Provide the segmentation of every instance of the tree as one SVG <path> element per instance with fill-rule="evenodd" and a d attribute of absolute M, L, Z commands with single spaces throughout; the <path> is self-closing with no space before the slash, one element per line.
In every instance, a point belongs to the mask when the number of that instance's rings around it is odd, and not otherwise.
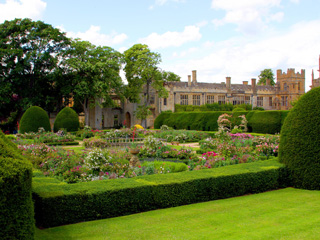
<path fill-rule="evenodd" d="M 70 41 L 66 36 L 57 29 L 41 21 L 35 22 L 29 19 L 17 19 L 10 21 L 6 21 L 0 25 L 0 111 L 3 117 L 8 117 L 10 113 L 18 110 L 21 113 L 32 105 L 40 106 L 48 111 L 53 111 L 57 102 L 56 89 L 57 83 L 56 72 L 60 63 L 61 52 L 68 48 Z"/>
<path fill-rule="evenodd" d="M 119 74 L 122 62 L 122 56 L 120 53 L 109 47 L 95 46 L 89 42 L 76 39 L 71 43 L 71 48 L 64 57 L 65 61 L 65 79 L 71 82 L 65 86 L 67 88 L 65 92 L 70 92 L 75 101 L 79 101 L 83 107 L 85 114 L 85 121 L 87 126 L 89 123 L 88 117 L 90 105 L 100 104 L 95 100 L 98 98 L 102 98 L 104 107 L 114 105 L 111 94 L 114 93 L 122 98 L 123 84 Z"/>
<path fill-rule="evenodd" d="M 265 70 L 261 71 L 260 75 L 258 76 L 259 78 L 258 85 L 266 85 L 266 80 L 268 79 L 270 80 L 270 84 L 273 86 L 275 85 L 274 76 L 274 75 L 271 69 L 263 69 Z"/>
<path fill-rule="evenodd" d="M 164 88 L 164 83 L 170 81 L 180 81 L 180 77 L 175 74 L 171 72 L 166 72 L 160 69 L 157 65 L 159 65 L 161 61 L 160 54 L 151 52 L 147 45 L 139 44 L 135 44 L 129 49 L 124 52 L 125 69 L 124 69 L 128 83 L 125 94 L 126 98 L 135 103 L 140 103 L 141 94 L 144 92 L 145 95 L 144 102 L 139 106 L 136 114 L 138 118 L 142 119 L 142 124 L 146 129 L 146 119 L 150 112 L 149 108 L 150 102 L 150 87 L 157 91 L 159 97 L 168 97 L 168 91 Z"/>

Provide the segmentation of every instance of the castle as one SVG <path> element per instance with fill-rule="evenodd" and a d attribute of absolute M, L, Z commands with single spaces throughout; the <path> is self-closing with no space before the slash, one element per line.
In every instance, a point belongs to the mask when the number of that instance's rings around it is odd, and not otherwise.
<path fill-rule="evenodd" d="M 310 87 L 311 89 L 317 87 L 319 87 L 320 85 L 320 55 L 319 58 L 319 69 L 317 70 L 319 73 L 319 78 L 315 79 L 314 77 L 314 73 L 312 69 L 312 77 L 311 75 L 312 79 L 312 85 Z"/>
<path fill-rule="evenodd" d="M 196 69 L 192 71 L 192 76 L 188 75 L 188 82 L 168 82 L 165 86 L 169 93 L 168 98 L 159 98 L 154 90 L 151 91 L 150 100 L 152 115 L 147 118 L 147 127 L 152 127 L 155 119 L 162 111 L 171 110 L 173 113 L 175 109 L 175 104 L 188 105 L 202 105 L 208 103 L 217 103 L 221 104 L 230 103 L 234 105 L 243 104 L 252 104 L 253 107 L 261 107 L 267 110 L 287 110 L 291 107 L 290 103 L 305 93 L 305 71 L 303 68 L 300 73 L 291 68 L 287 70 L 287 73 L 277 70 L 277 80 L 274 86 L 270 85 L 270 80 L 267 80 L 265 85 L 258 85 L 255 78 L 251 78 L 251 86 L 246 80 L 241 84 L 231 84 L 231 77 L 226 77 L 226 82 L 216 83 L 210 83 L 198 82 Z M 141 120 L 136 119 L 134 113 L 137 108 L 137 104 L 127 101 L 121 102 L 117 96 L 113 96 L 114 100 L 118 106 L 114 108 L 101 108 L 97 106 L 89 111 L 89 125 L 94 128 L 98 129 L 115 127 L 120 125 L 124 125 L 130 127 L 135 124 L 141 124 Z M 320 78 L 318 79 L 313 79 L 313 84 L 319 86 Z"/>

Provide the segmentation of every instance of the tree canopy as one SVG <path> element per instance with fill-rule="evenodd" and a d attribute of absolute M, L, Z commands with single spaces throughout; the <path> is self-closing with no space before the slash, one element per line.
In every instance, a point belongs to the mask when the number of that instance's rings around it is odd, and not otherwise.
<path fill-rule="evenodd" d="M 123 83 L 119 73 L 122 61 L 122 56 L 120 53 L 109 47 L 96 46 L 86 41 L 76 40 L 72 42 L 71 47 L 64 57 L 65 61 L 65 72 L 68 77 L 69 82 L 66 86 L 68 87 L 68 92 L 72 95 L 74 99 L 82 104 L 86 117 L 86 125 L 88 121 L 87 117 L 91 99 L 93 102 L 90 104 L 99 104 L 94 100 L 98 98 L 104 99 L 102 105 L 107 106 L 113 106 L 112 93 L 116 94 L 120 98 L 122 97 Z"/>
<path fill-rule="evenodd" d="M 163 84 L 168 81 L 180 81 L 180 77 L 175 74 L 171 72 L 165 72 L 157 66 L 160 64 L 161 60 L 160 54 L 153 52 L 151 52 L 147 45 L 141 44 L 135 44 L 129 49 L 124 52 L 124 57 L 125 65 L 124 69 L 128 83 L 125 93 L 126 98 L 133 102 L 140 103 L 141 95 L 143 93 L 145 94 L 144 103 L 138 107 L 138 111 L 136 114 L 139 118 L 143 120 L 142 125 L 146 126 L 146 118 L 150 111 L 148 111 L 148 107 L 150 104 L 150 87 L 152 87 L 157 93 L 159 97 L 167 97 L 168 93 Z"/>
<path fill-rule="evenodd" d="M 81 104 L 87 118 L 89 107 L 97 103 L 105 107 L 114 105 L 113 96 L 122 99 L 125 95 L 131 102 L 139 103 L 142 93 L 145 93 L 144 102 L 139 106 L 141 118 L 146 118 L 149 112 L 148 107 L 150 103 L 150 89 L 157 92 L 158 97 L 166 97 L 168 93 L 163 84 L 168 81 L 179 81 L 180 77 L 173 73 L 164 71 L 158 67 L 161 61 L 160 54 L 151 52 L 147 45 L 136 44 L 122 54 L 107 46 L 96 46 L 86 41 L 70 39 L 58 29 L 41 21 L 33 21 L 29 19 L 16 19 L 11 21 L 5 21 L 0 27 L 0 120 L 9 120 L 15 124 L 24 111 L 31 106 L 38 106 L 49 112 L 59 111 L 68 104 L 69 98 Z M 123 64 L 125 64 L 125 70 L 128 86 L 125 88 L 119 73 Z M 100 102 L 94 100 L 104 99 Z"/>
<path fill-rule="evenodd" d="M 62 32 L 48 24 L 39 21 L 35 22 L 29 19 L 16 19 L 11 21 L 6 21 L 0 25 L 0 60 L 1 64 L 0 69 L 0 112 L 6 115 L 10 114 L 10 109 L 18 109 L 22 111 L 33 105 L 37 105 L 42 107 L 49 111 L 53 111 L 56 101 L 55 95 L 56 91 L 54 82 L 58 81 L 55 77 L 60 61 L 59 58 L 63 50 L 68 48 L 70 41 Z"/>
<path fill-rule="evenodd" d="M 264 85 L 266 84 L 266 80 L 268 79 L 270 80 L 270 84 L 273 86 L 275 85 L 274 76 L 274 74 L 272 70 L 270 69 L 266 69 L 262 70 L 259 76 L 258 85 Z"/>

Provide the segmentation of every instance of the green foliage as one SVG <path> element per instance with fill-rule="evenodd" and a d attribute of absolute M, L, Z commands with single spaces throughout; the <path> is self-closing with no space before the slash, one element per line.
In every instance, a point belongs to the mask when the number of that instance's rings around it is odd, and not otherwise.
<path fill-rule="evenodd" d="M 137 119 L 145 119 L 150 115 L 152 115 L 152 113 L 149 106 L 141 105 L 140 105 L 136 108 L 138 109 L 134 112 Z"/>
<path fill-rule="evenodd" d="M 248 125 L 252 132 L 259 133 L 267 133 L 271 134 L 280 133 L 281 127 L 285 118 L 289 111 L 279 111 L 273 110 L 275 111 L 257 111 L 253 113 L 248 122 Z"/>
<path fill-rule="evenodd" d="M 256 193 L 287 186 L 287 173 L 285 168 L 275 160 L 269 160 L 246 164 L 230 166 L 218 169 L 213 169 L 176 173 L 172 174 L 143 176 L 129 179 L 119 179 L 109 180 L 107 185 L 105 181 L 97 181 L 82 183 L 78 183 L 70 185 L 61 183 L 54 179 L 50 178 L 45 178 L 38 174 L 33 180 L 34 192 L 35 200 L 36 222 L 38 226 L 46 227 L 50 227 L 72 223 L 119 216 L 157 209 L 177 206 L 199 202 L 238 196 L 250 193 Z"/>
<path fill-rule="evenodd" d="M 257 107 L 257 106 L 252 109 L 255 110 L 264 111 L 264 108 L 262 107 Z"/>
<path fill-rule="evenodd" d="M 56 117 L 54 124 L 54 132 L 56 132 L 60 130 L 60 129 L 64 129 L 68 132 L 71 132 L 78 131 L 79 127 L 79 119 L 78 115 L 72 108 L 66 107 L 60 111 Z"/>
<path fill-rule="evenodd" d="M 97 98 L 101 98 L 105 101 L 100 105 L 107 106 L 113 106 L 114 103 L 110 93 L 114 93 L 122 99 L 123 83 L 119 74 L 122 62 L 122 54 L 109 47 L 103 46 L 96 46 L 86 41 L 81 41 L 77 39 L 72 42 L 71 48 L 67 52 L 64 61 L 65 66 L 64 71 L 64 75 L 71 79 L 65 91 L 72 95 L 76 102 L 81 103 L 86 117 L 86 125 L 88 125 L 88 113 L 90 106 L 101 103 L 95 102 L 89 101 Z"/>
<path fill-rule="evenodd" d="M 279 149 L 279 158 L 282 163 L 286 164 L 289 169 L 293 172 L 293 176 L 294 186 L 299 188 L 320 190 L 320 142 L 320 105 L 319 107 L 320 99 L 320 87 L 311 90 L 301 97 L 295 106 L 291 110 L 284 122 L 281 134 Z"/>
<path fill-rule="evenodd" d="M 49 25 L 41 21 L 33 21 L 30 19 L 15 19 L 11 21 L 4 21 L 0 26 L 0 60 L 1 64 L 0 73 L 0 111 L 5 117 L 9 116 L 11 112 L 19 111 L 24 111 L 29 107 L 35 105 L 41 106 L 48 111 L 53 111 L 59 100 L 62 96 L 60 90 L 61 83 L 67 82 L 63 78 L 59 76 L 60 66 L 59 58 L 64 50 L 68 48 L 70 41 L 60 30 Z"/>
<path fill-rule="evenodd" d="M 259 76 L 258 85 L 264 85 L 266 84 L 266 80 L 268 79 L 270 80 L 270 84 L 273 86 L 275 85 L 274 76 L 274 74 L 272 70 L 270 69 L 265 69 L 262 71 L 261 72 Z"/>
<path fill-rule="evenodd" d="M 242 108 L 242 111 L 249 111 L 252 109 L 252 105 L 248 104 L 246 104 L 234 105 L 229 103 L 225 104 L 213 103 L 211 104 L 207 104 L 198 106 L 192 105 L 185 105 L 175 104 L 175 112 L 182 112 L 189 111 L 187 112 L 194 111 L 233 111 L 234 108 Z"/>
<path fill-rule="evenodd" d="M 126 65 L 124 69 L 128 83 L 128 84 L 125 90 L 125 94 L 126 98 L 133 102 L 140 103 L 140 95 L 144 90 L 145 96 L 144 102 L 142 104 L 147 108 L 150 104 L 150 99 L 151 87 L 157 92 L 158 96 L 165 98 L 168 96 L 168 92 L 164 86 L 164 83 L 170 81 L 180 81 L 180 77 L 175 74 L 171 72 L 166 72 L 161 70 L 158 66 L 161 61 L 161 56 L 157 53 L 151 52 L 148 46 L 143 44 L 135 44 L 129 49 L 124 52 L 124 60 Z M 146 128 L 146 121 L 147 120 L 143 119 L 143 127 Z M 145 114 L 141 116 L 146 116 Z"/>
<path fill-rule="evenodd" d="M 245 109 L 240 107 L 237 107 L 232 110 L 234 112 L 245 112 L 246 110 Z"/>
<path fill-rule="evenodd" d="M 156 119 L 154 123 L 154 128 L 160 128 L 160 126 L 165 125 L 172 127 L 175 129 L 200 130 L 203 131 L 218 131 L 218 125 L 217 121 L 220 115 L 224 113 L 229 113 L 231 112 L 216 111 L 208 112 L 186 112 L 166 113 L 161 113 Z M 249 112 L 233 112 L 232 115 L 232 122 L 236 125 L 240 125 L 241 119 L 238 117 L 241 115 L 245 115 Z"/>
<path fill-rule="evenodd" d="M 34 219 L 33 204 L 31 194 L 32 168 L 30 162 L 23 158 L 16 146 L 7 139 L 0 130 L 0 224 L 1 228 L 0 235 L 0 239 L 33 239 L 34 231 Z"/>
<path fill-rule="evenodd" d="M 46 111 L 44 110 L 40 107 L 36 106 L 31 106 L 22 116 L 20 122 L 20 131 L 21 133 L 32 132 L 38 132 L 39 127 L 43 127 L 46 131 L 51 131 L 51 127 L 49 117 Z"/>
<path fill-rule="evenodd" d="M 160 128 L 162 125 L 166 125 L 175 129 L 199 130 L 204 131 L 218 131 L 218 125 L 217 121 L 220 115 L 227 113 L 232 115 L 231 121 L 233 126 L 235 125 L 239 126 L 241 123 L 241 118 L 238 116 L 245 115 L 248 121 L 248 132 L 265 133 L 271 133 L 269 134 L 279 133 L 282 125 L 289 111 L 262 111 L 236 112 L 238 111 L 232 112 L 214 111 L 210 112 L 174 112 L 176 113 L 163 112 L 155 119 L 154 126 L 156 128 Z"/>

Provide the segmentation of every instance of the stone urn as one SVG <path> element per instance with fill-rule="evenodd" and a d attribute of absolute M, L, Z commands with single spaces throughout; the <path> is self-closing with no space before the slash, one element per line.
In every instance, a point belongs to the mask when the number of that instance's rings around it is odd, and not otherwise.
<path fill-rule="evenodd" d="M 129 165 L 130 167 L 134 167 L 141 164 L 137 155 L 140 151 L 140 149 L 138 148 L 131 149 L 130 147 L 129 151 L 132 155 L 131 160 L 130 158 Z"/>

